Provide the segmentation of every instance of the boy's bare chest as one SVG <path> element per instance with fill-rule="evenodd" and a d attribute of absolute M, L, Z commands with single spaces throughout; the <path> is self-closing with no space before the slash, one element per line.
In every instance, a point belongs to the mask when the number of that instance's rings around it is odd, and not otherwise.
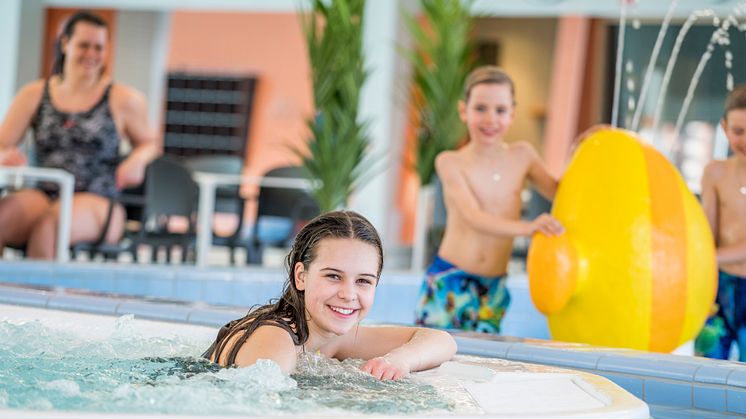
<path fill-rule="evenodd" d="M 494 164 L 492 167 L 474 167 L 466 176 L 467 181 L 471 188 L 473 193 L 484 208 L 498 208 L 507 206 L 511 206 L 515 203 L 520 201 L 520 196 L 524 186 L 525 170 L 519 167 L 503 168 Z"/>

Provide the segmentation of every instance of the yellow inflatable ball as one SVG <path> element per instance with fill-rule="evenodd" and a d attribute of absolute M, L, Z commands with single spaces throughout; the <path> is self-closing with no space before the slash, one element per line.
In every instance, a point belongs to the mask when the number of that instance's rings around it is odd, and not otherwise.
<path fill-rule="evenodd" d="M 662 155 L 627 131 L 610 129 L 596 132 L 580 145 L 560 184 L 551 212 L 565 227 L 565 233 L 555 238 L 536 233 L 529 250 L 527 264 L 531 296 L 537 308 L 547 315 L 552 338 L 557 340 L 663 352 L 669 352 L 695 337 L 706 319 L 714 300 L 717 285 L 715 251 L 712 235 L 701 207 L 676 170 Z"/>

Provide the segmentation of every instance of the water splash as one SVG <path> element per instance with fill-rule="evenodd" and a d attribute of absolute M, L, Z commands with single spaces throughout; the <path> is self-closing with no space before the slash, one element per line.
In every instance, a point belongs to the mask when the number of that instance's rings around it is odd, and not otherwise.
<path fill-rule="evenodd" d="M 619 104 L 620 90 L 621 86 L 622 66 L 626 22 L 627 6 L 627 1 L 621 1 L 621 8 L 619 24 L 619 31 L 617 43 L 617 50 L 615 76 L 614 91 L 612 115 L 612 127 L 618 127 Z"/>
<path fill-rule="evenodd" d="M 660 124 L 664 106 L 664 101 L 669 83 L 683 42 L 688 32 L 692 26 L 698 19 L 709 16 L 714 16 L 714 12 L 709 9 L 695 11 L 689 15 L 678 34 L 673 47 L 672 52 L 666 67 L 661 85 L 661 89 L 659 93 L 654 115 L 652 131 L 654 135 L 657 135 Z"/>
<path fill-rule="evenodd" d="M 640 106 L 637 107 L 634 114 L 631 126 L 630 126 L 633 131 L 638 131 L 643 107 L 642 105 L 645 101 L 652 76 L 661 48 L 666 33 L 674 12 L 678 4 L 678 0 L 673 0 L 669 6 L 669 8 L 665 16 L 655 42 L 654 47 L 645 72 L 641 89 L 637 102 Z"/>
<path fill-rule="evenodd" d="M 674 132 L 678 140 L 682 127 L 687 113 L 702 74 L 713 53 L 715 45 L 726 46 L 730 44 L 729 30 L 732 24 L 738 28 L 738 22 L 733 14 L 722 20 L 715 16 L 712 23 L 718 27 L 713 32 L 704 52 L 699 61 L 687 91 L 683 104 L 676 121 Z M 668 154 L 672 156 L 678 151 L 679 141 L 674 141 Z"/>

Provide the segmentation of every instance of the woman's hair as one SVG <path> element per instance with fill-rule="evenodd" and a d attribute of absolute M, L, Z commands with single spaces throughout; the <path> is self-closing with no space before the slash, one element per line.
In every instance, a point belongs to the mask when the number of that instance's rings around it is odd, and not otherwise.
<path fill-rule="evenodd" d="M 733 89 L 731 93 L 727 97 L 725 102 L 723 119 L 727 120 L 727 115 L 731 110 L 735 110 L 746 109 L 746 85 L 740 85 Z"/>
<path fill-rule="evenodd" d="M 464 92 L 464 101 L 468 102 L 472 90 L 476 85 L 483 84 L 504 84 L 509 86 L 513 100 L 513 105 L 515 105 L 515 88 L 514 83 L 510 76 L 499 67 L 490 65 L 486 65 L 475 68 L 468 76 L 465 81 Z"/>
<path fill-rule="evenodd" d="M 256 328 L 269 323 L 288 329 L 296 345 L 302 345 L 307 341 L 309 334 L 304 297 L 304 291 L 297 289 L 294 276 L 295 266 L 298 262 L 302 263 L 306 272 L 317 255 L 318 245 L 322 240 L 332 238 L 346 238 L 358 240 L 371 245 L 378 251 L 379 263 L 377 274 L 379 278 L 383 267 L 383 250 L 380 237 L 373 225 L 364 217 L 354 211 L 334 211 L 316 217 L 303 227 L 297 235 L 286 260 L 287 277 L 281 298 L 252 310 L 243 318 L 230 322 L 220 330 L 215 342 L 203 356 L 218 362 L 230 338 L 243 331 L 241 336 L 233 345 L 225 361 L 225 365 L 233 365 L 238 351 Z"/>
<path fill-rule="evenodd" d="M 101 28 L 109 29 L 108 24 L 99 16 L 87 11 L 79 11 L 71 16 L 66 22 L 61 33 L 56 41 L 54 50 L 55 52 L 55 60 L 52 69 L 52 74 L 57 74 L 63 77 L 65 58 L 65 54 L 62 49 L 62 42 L 63 38 L 70 39 L 73 35 L 76 25 L 80 22 L 88 23 Z"/>

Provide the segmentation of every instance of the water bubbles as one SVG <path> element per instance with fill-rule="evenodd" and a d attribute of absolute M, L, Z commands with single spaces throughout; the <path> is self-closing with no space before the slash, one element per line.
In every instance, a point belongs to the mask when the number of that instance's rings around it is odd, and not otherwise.
<path fill-rule="evenodd" d="M 639 18 L 636 18 L 632 20 L 632 25 L 634 29 L 639 30 L 641 26 L 641 22 Z"/>
<path fill-rule="evenodd" d="M 713 26 L 718 27 L 720 26 L 720 18 L 718 16 L 714 16 L 712 22 Z"/>
<path fill-rule="evenodd" d="M 632 60 L 627 60 L 627 62 L 625 64 L 625 71 L 628 73 L 632 73 L 634 70 L 634 64 Z"/>
<path fill-rule="evenodd" d="M 727 74 L 726 81 L 726 87 L 728 91 L 732 91 L 734 87 L 734 81 L 733 76 L 730 72 Z"/>
<path fill-rule="evenodd" d="M 629 111 L 633 111 L 635 108 L 636 103 L 634 98 L 633 97 L 629 97 L 627 103 L 627 107 Z"/>

